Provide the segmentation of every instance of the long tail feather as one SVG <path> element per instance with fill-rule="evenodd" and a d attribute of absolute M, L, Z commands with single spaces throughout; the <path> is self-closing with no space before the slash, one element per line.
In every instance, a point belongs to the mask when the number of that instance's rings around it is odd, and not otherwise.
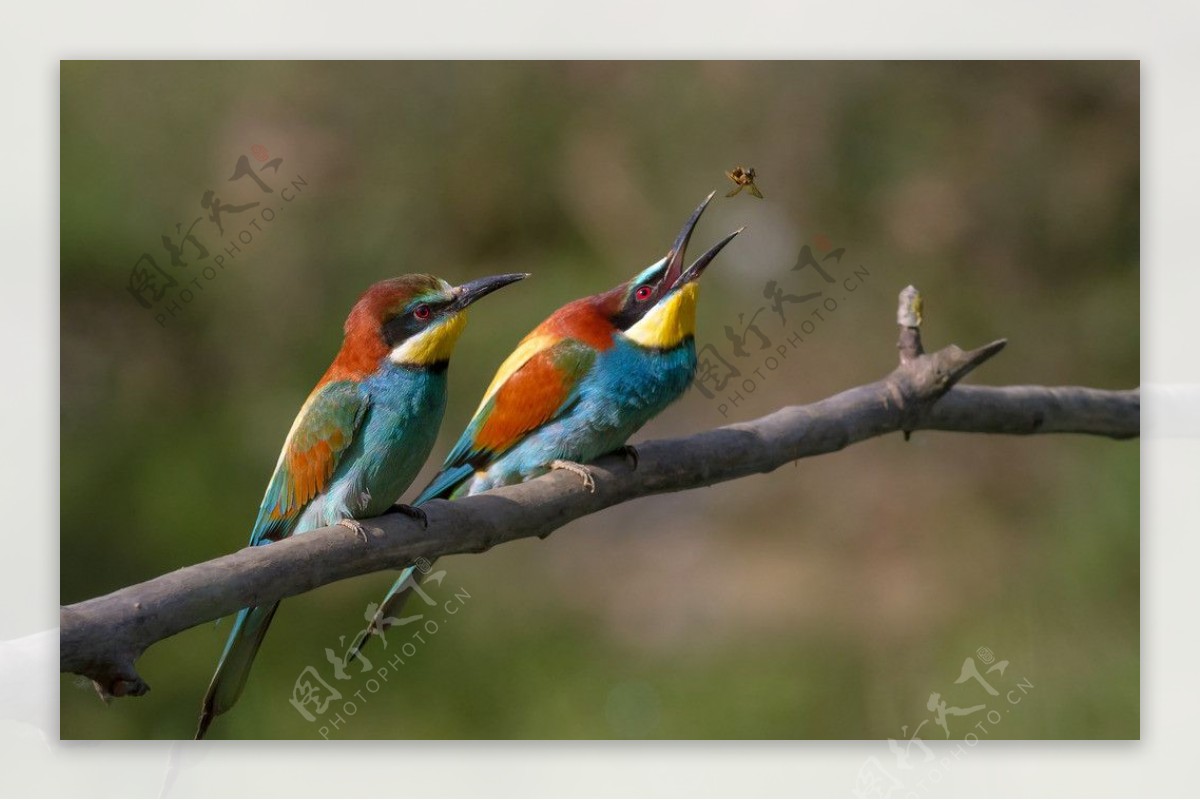
<path fill-rule="evenodd" d="M 215 717 L 229 710 L 238 700 L 247 680 L 254 658 L 265 636 L 279 604 L 275 603 L 267 607 L 252 607 L 241 610 L 237 615 L 223 654 L 205 695 L 195 739 L 202 739 Z"/>
<path fill-rule="evenodd" d="M 373 636 L 381 634 L 390 627 L 389 619 L 397 618 L 414 591 L 412 587 L 419 579 L 414 566 L 409 566 L 403 570 L 386 595 L 369 626 L 361 633 L 351 649 L 348 661 L 357 659 L 361 650 Z"/>
<path fill-rule="evenodd" d="M 474 468 L 468 463 L 441 471 L 421 493 L 412 504 L 418 506 L 432 499 L 448 499 L 454 495 L 474 472 Z"/>
<path fill-rule="evenodd" d="M 403 570 L 385 596 L 369 626 L 361 633 L 351 649 L 348 661 L 357 659 L 361 651 L 370 639 L 386 630 L 389 626 L 387 619 L 397 618 L 413 592 L 412 586 L 418 578 L 414 577 L 415 567 L 409 566 Z M 451 499 L 466 488 L 467 480 L 474 474 L 474 469 L 469 463 L 446 469 L 439 473 L 414 501 L 413 505 L 418 506 L 432 499 Z"/>

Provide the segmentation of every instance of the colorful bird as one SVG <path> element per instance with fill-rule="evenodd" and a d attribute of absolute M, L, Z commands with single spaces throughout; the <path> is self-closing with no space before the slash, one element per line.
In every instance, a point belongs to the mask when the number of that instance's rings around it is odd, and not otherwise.
<path fill-rule="evenodd" d="M 526 336 L 500 367 L 474 415 L 436 477 L 414 502 L 417 506 L 436 497 L 451 499 L 530 479 L 557 468 L 579 474 L 588 490 L 594 490 L 594 479 L 584 464 L 606 453 L 624 451 L 636 463 L 636 451 L 625 444 L 634 433 L 683 394 L 693 378 L 697 362 L 694 339 L 697 280 L 711 261 L 741 230 L 730 233 L 684 270 L 685 251 L 695 226 L 715 191 L 696 208 L 665 257 L 614 289 L 564 305 Z M 355 655 L 372 635 L 385 631 L 413 590 L 413 566 L 403 571 L 352 650 Z"/>
<path fill-rule="evenodd" d="M 446 374 L 449 358 L 466 322 L 466 308 L 480 298 L 528 275 L 505 274 L 480 279 L 455 287 L 431 275 L 407 275 L 376 283 L 361 296 L 347 317 L 341 349 L 304 404 L 292 426 L 263 499 L 249 544 L 265 545 L 296 534 L 339 522 L 363 535 L 362 525 L 353 520 L 395 511 L 423 516 L 419 509 L 393 505 L 415 477 L 434 444 L 446 405 Z M 240 610 L 203 702 L 196 738 L 202 738 L 215 717 L 233 707 L 239 696 L 279 602 Z"/>

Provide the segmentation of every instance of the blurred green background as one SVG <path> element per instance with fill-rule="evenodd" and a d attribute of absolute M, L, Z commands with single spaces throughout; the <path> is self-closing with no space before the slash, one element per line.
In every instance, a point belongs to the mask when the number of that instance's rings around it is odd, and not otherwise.
<path fill-rule="evenodd" d="M 423 486 L 469 417 L 497 365 L 523 334 L 562 302 L 613 286 L 661 256 L 692 207 L 711 189 L 722 190 L 696 232 L 695 252 L 738 225 L 749 227 L 704 277 L 698 336 L 746 374 L 763 363 L 753 334 L 740 361 L 722 330 L 753 318 L 774 345 L 812 321 L 812 332 L 735 407 L 693 389 L 638 438 L 677 436 L 820 398 L 881 376 L 895 365 L 895 294 L 912 282 L 926 295 L 926 346 L 1009 339 L 1009 347 L 970 381 L 1132 387 L 1139 383 L 1139 70 L 1136 62 L 858 63 L 326 63 L 63 62 L 61 73 L 61 600 L 68 604 L 242 547 L 292 417 L 338 348 L 345 312 L 374 280 L 424 270 L 457 282 L 501 271 L 529 270 L 535 277 L 475 307 L 450 373 L 451 401 Z M 1005 718 L 979 735 L 983 711 L 947 720 L 952 738 L 1131 738 L 1139 736 L 1139 443 L 1066 436 L 1024 438 L 918 433 L 906 444 L 898 434 L 730 484 L 630 503 L 574 523 L 546 541 L 518 541 L 481 556 L 450 557 L 425 619 L 439 626 L 375 692 L 360 674 L 336 681 L 323 652 L 351 639 L 390 578 L 374 574 L 285 601 L 239 706 L 213 725 L 215 738 L 404 738 L 907 738 L 944 739 L 925 703 L 933 691 L 960 709 L 986 702 Z M 74 675 L 61 679 L 62 738 L 189 738 L 229 621 L 195 628 L 152 647 L 139 662 L 152 693 L 106 706 Z M 314 666 L 345 695 L 321 720 L 306 722 L 288 701 L 304 667 Z M 262 204 L 193 228 L 209 257 L 188 246 L 175 267 L 159 242 L 202 215 L 205 190 L 232 204 Z M 131 266 L 145 252 L 180 283 L 149 311 L 127 292 Z M 839 305 L 817 322 L 813 302 L 760 312 L 768 280 L 795 296 L 822 290 Z M 986 676 L 1002 696 L 954 680 L 983 646 L 1010 665 Z M 828 286 L 813 269 L 791 270 L 803 245 L 846 249 Z M 755 166 L 766 200 L 724 196 L 727 168 Z M 209 280 L 202 272 L 245 229 L 252 239 Z M 248 178 L 229 180 L 241 155 L 274 192 L 266 195 Z M 160 325 L 156 318 L 187 285 L 193 298 Z M 1011 708 L 1003 693 L 1023 678 L 1034 687 Z M 412 624 L 373 655 L 400 653 Z M 336 729 L 327 722 L 348 698 L 356 708 Z M 451 616 L 443 603 L 465 593 Z"/>

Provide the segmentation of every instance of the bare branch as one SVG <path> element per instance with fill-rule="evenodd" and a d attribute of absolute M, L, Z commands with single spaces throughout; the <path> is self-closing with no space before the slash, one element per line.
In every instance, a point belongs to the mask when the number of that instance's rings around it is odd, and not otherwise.
<path fill-rule="evenodd" d="M 453 502 L 433 501 L 427 504 L 428 529 L 404 514 L 363 521 L 369 533 L 366 543 L 344 526 L 325 527 L 264 547 L 249 548 L 61 609 L 60 670 L 90 676 L 103 696 L 141 695 L 149 688 L 133 666 L 147 647 L 188 628 L 248 607 L 303 593 L 329 583 L 377 571 L 401 569 L 422 556 L 431 560 L 445 555 L 483 552 L 504 542 L 527 537 L 544 537 L 576 519 L 642 496 L 697 488 L 771 470 L 796 460 L 836 451 L 855 443 L 894 432 L 924 430 L 1010 434 L 1079 433 L 1122 439 L 1139 436 L 1139 390 L 1107 391 L 1077 387 L 955 387 L 956 382 L 1004 348 L 1004 339 L 967 352 L 953 345 L 928 355 L 920 342 L 920 295 L 910 286 L 902 293 L 900 311 L 900 364 L 888 377 L 809 405 L 787 407 L 756 420 L 726 426 L 684 438 L 640 444 L 636 471 L 623 456 L 604 457 L 591 468 L 596 479 L 595 493 L 584 491 L 576 477 L 558 473 Z"/>

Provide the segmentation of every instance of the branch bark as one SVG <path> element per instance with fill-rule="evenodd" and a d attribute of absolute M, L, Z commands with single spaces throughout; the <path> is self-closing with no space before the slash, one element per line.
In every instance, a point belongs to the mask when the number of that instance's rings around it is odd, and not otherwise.
<path fill-rule="evenodd" d="M 954 386 L 968 373 L 1004 348 L 1004 339 L 967 352 L 953 345 L 926 355 L 920 339 L 921 297 L 912 286 L 902 291 L 898 312 L 900 365 L 885 378 L 808 405 L 786 407 L 764 417 L 681 438 L 640 444 L 636 470 L 622 457 L 604 457 L 592 465 L 596 491 L 586 492 L 577 476 L 561 472 L 453 502 L 433 501 L 425 505 L 429 527 L 399 513 L 363 522 L 369 533 L 366 542 L 344 526 L 326 527 L 264 547 L 248 548 L 61 609 L 60 670 L 90 677 L 103 697 L 142 695 L 149 689 L 134 664 L 148 646 L 193 626 L 228 615 L 245 606 L 263 604 L 341 580 L 381 570 L 398 570 L 416 561 L 461 553 L 482 553 L 503 542 L 534 536 L 544 538 L 573 520 L 639 497 L 702 487 L 774 469 L 797 460 L 840 450 L 854 443 L 898 431 L 930 430 L 1010 434 L 1077 433 L 1124 439 L 1140 435 L 1140 391 L 1107 391 L 1081 387 L 1010 386 L 1004 387 Z"/>

